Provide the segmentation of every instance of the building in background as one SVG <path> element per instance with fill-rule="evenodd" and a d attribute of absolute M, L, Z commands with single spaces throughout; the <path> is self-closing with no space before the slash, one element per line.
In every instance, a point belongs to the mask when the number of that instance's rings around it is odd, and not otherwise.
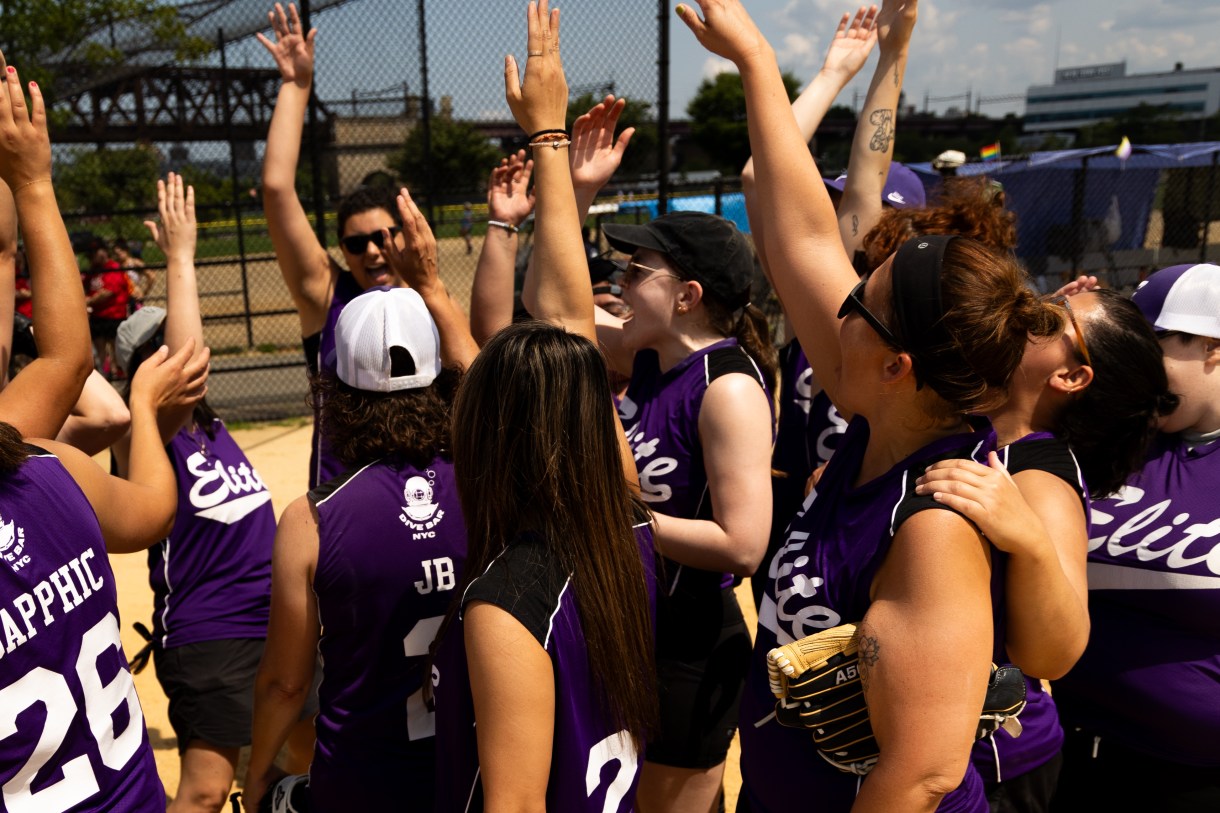
<path fill-rule="evenodd" d="M 1185 70 L 1180 62 L 1169 72 L 1127 75 L 1125 62 L 1070 68 L 1056 70 L 1053 84 L 1030 86 L 1027 91 L 1024 129 L 1026 133 L 1070 132 L 1113 118 L 1141 105 L 1166 106 L 1183 119 L 1199 119 L 1209 117 L 1220 111 L 1220 67 Z"/>

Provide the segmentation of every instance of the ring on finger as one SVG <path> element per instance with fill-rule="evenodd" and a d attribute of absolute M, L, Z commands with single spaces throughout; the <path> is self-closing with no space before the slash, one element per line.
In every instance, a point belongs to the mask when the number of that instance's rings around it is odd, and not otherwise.
<path fill-rule="evenodd" d="M 529 57 L 540 57 L 544 55 L 544 51 L 539 50 L 537 51 L 529 51 L 527 55 Z"/>

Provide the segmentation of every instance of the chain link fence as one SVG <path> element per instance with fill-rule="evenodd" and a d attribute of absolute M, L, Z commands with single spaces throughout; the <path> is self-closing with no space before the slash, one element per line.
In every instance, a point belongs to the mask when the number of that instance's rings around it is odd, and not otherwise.
<path fill-rule="evenodd" d="M 84 269 L 92 246 L 124 241 L 153 278 L 143 300 L 164 305 L 164 260 L 141 223 L 155 215 L 155 180 L 169 170 L 181 171 L 196 188 L 199 220 L 198 275 L 206 341 L 214 350 L 209 399 L 230 420 L 274 419 L 308 413 L 299 323 L 272 251 L 258 189 L 266 135 L 280 81 L 273 62 L 253 33 L 268 30 L 269 0 L 199 0 L 178 5 L 192 35 L 217 43 L 211 53 L 192 64 L 181 64 L 154 43 L 129 37 L 125 29 L 97 33 L 130 55 L 121 69 L 96 75 L 77 73 L 58 85 L 52 103 L 56 185 L 67 224 Z M 459 7 L 430 0 L 314 0 L 299 5 L 307 24 L 318 28 L 314 95 L 304 127 L 297 190 L 320 238 L 338 260 L 335 208 L 341 198 L 363 184 L 408 185 L 431 219 L 438 239 L 440 269 L 450 289 L 465 306 L 486 225 L 486 180 L 499 158 L 525 144 L 503 98 L 503 55 L 512 52 L 524 66 L 525 3 L 499 3 L 486 7 Z M 583 8 L 563 17 L 562 38 L 574 116 L 609 92 L 631 99 L 639 133 L 620 177 L 657 176 L 657 0 L 627 0 L 612 7 Z"/>

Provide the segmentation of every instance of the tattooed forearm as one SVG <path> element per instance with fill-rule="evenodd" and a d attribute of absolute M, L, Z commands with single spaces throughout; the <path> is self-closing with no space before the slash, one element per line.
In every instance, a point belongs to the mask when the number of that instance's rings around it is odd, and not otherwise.
<path fill-rule="evenodd" d="M 867 695 L 872 672 L 879 661 L 880 651 L 879 639 L 873 631 L 861 624 L 857 632 L 860 676 L 863 689 Z"/>
<path fill-rule="evenodd" d="M 873 111 L 869 118 L 869 123 L 877 126 L 869 144 L 869 149 L 878 152 L 885 152 L 889 150 L 894 137 L 894 111 L 890 109 L 881 109 Z"/>
<path fill-rule="evenodd" d="M 858 236 L 859 219 L 858 215 L 853 214 L 851 218 L 852 226 L 852 236 Z"/>
<path fill-rule="evenodd" d="M 894 65 L 893 78 L 894 86 L 896 87 L 900 86 L 901 82 L 901 77 L 900 73 L 899 64 L 896 62 Z"/>

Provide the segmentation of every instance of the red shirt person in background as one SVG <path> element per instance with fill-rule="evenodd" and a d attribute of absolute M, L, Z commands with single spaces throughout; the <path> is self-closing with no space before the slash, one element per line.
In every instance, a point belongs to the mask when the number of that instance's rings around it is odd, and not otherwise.
<path fill-rule="evenodd" d="M 86 303 L 90 310 L 89 320 L 96 362 L 101 372 L 109 379 L 126 375 L 123 371 L 118 370 L 114 358 L 114 342 L 119 324 L 127 317 L 130 289 L 126 275 L 117 262 L 111 259 L 105 243 L 99 240 L 90 245 L 90 266 L 84 277 Z"/>

